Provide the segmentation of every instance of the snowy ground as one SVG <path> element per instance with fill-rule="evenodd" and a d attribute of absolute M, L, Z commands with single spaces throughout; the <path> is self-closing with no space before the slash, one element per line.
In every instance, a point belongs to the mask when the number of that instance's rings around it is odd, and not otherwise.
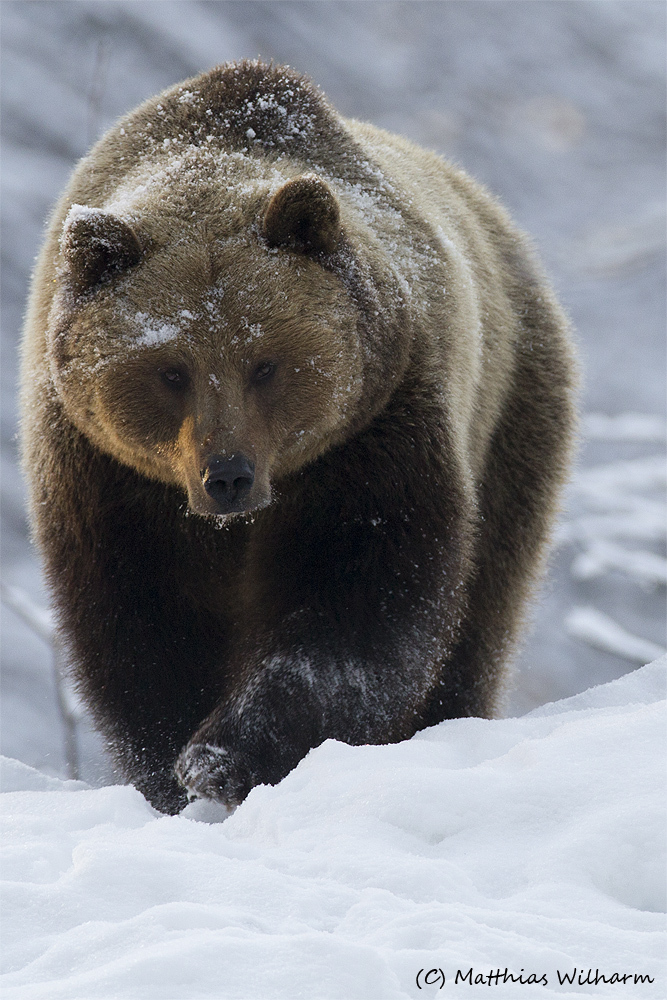
<path fill-rule="evenodd" d="M 346 1000 L 400 1000 L 422 996 L 475 996 L 526 997 L 665 998 L 665 843 L 664 839 L 665 689 L 666 657 L 659 662 L 573 698 L 539 708 L 525 717 L 493 721 L 469 719 L 443 723 L 399 745 L 352 747 L 330 740 L 313 752 L 277 787 L 259 786 L 223 824 L 195 802 L 178 817 L 159 816 L 131 786 L 92 789 L 80 782 L 61 782 L 4 757 L 4 953 L 2 991 L 3 1000 L 194 1000 L 198 998 Z"/>

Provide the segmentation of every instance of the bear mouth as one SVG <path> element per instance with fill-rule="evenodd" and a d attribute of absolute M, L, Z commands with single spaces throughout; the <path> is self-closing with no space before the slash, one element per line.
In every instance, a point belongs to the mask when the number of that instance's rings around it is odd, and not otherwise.
<path fill-rule="evenodd" d="M 258 503 L 241 508 L 224 511 L 217 511 L 194 509 L 189 503 L 188 508 L 188 514 L 200 517 L 204 520 L 213 524 L 217 527 L 222 527 L 235 520 L 241 520 L 245 519 L 252 521 L 255 514 L 268 506 L 271 502 L 271 496 L 269 498 Z"/>
<path fill-rule="evenodd" d="M 188 513 L 208 519 L 213 519 L 217 522 L 223 522 L 246 515 L 250 515 L 268 506 L 272 501 L 272 491 L 269 483 L 264 490 L 260 484 L 255 483 L 250 489 L 233 492 L 220 490 L 208 491 L 203 483 L 200 488 L 188 489 Z"/>
<path fill-rule="evenodd" d="M 196 497 L 188 496 L 188 509 L 191 514 L 207 518 L 223 518 L 227 519 L 244 514 L 249 514 L 266 505 L 267 502 L 253 503 L 249 497 L 245 500 L 238 499 L 233 501 L 220 501 L 209 496 L 203 497 L 199 495 Z"/>

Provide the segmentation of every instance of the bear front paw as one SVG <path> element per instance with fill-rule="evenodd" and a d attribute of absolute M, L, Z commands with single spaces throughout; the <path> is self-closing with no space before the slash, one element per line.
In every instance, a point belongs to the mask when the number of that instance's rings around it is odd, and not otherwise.
<path fill-rule="evenodd" d="M 238 755 L 226 748 L 208 743 L 194 743 L 188 745 L 181 753 L 175 765 L 176 776 L 181 785 L 185 788 L 190 801 L 197 798 L 211 799 L 229 806 L 235 806 L 241 803 L 248 794 L 252 786 L 252 782 L 249 770 L 239 759 Z"/>

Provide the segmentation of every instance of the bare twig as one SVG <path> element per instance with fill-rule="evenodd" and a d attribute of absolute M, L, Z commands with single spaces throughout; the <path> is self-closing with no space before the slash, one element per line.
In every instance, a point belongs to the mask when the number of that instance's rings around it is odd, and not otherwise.
<path fill-rule="evenodd" d="M 65 661 L 63 650 L 56 631 L 51 613 L 33 602 L 27 593 L 20 588 L 0 582 L 0 596 L 3 602 L 37 635 L 52 649 L 53 677 L 57 704 L 63 727 L 64 751 L 67 777 L 76 780 L 79 776 L 79 766 L 76 728 L 77 722 L 75 713 L 68 703 Z"/>
<path fill-rule="evenodd" d="M 96 141 L 100 127 L 101 111 L 101 105 L 106 85 L 109 49 L 109 40 L 107 36 L 103 36 L 98 40 L 97 45 L 91 85 L 88 95 L 87 149 Z"/>
<path fill-rule="evenodd" d="M 28 626 L 34 632 L 49 645 L 53 646 L 55 642 L 55 631 L 52 614 L 47 610 L 35 604 L 26 592 L 19 588 L 0 581 L 0 596 L 3 602 L 15 612 Z"/>

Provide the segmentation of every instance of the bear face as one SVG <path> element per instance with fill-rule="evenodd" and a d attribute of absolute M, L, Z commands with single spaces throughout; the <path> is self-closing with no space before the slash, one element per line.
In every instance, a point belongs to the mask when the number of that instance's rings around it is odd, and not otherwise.
<path fill-rule="evenodd" d="M 171 216 L 158 226 L 153 212 L 152 233 L 141 223 L 147 207 L 134 204 L 125 219 L 111 210 L 74 206 L 67 215 L 60 244 L 61 263 L 48 331 L 51 370 L 63 406 L 75 425 L 103 450 L 147 475 L 186 490 L 189 508 L 194 514 L 222 516 L 256 510 L 271 502 L 271 483 L 300 467 L 345 435 L 364 391 L 357 313 L 338 276 L 318 258 L 337 249 L 338 205 L 327 184 L 311 176 L 287 181 L 261 203 L 251 198 L 243 230 L 229 233 L 222 210 L 220 227 L 213 226 L 209 210 L 205 227 Z"/>

